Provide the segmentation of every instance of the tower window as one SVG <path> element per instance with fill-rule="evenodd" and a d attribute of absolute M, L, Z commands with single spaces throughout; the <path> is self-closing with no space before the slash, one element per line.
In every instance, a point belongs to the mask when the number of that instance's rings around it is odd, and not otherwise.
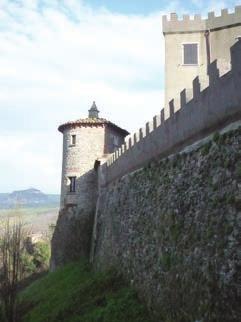
<path fill-rule="evenodd" d="M 71 135 L 71 145 L 76 145 L 76 135 Z"/>
<path fill-rule="evenodd" d="M 186 65 L 197 65 L 198 63 L 198 44 L 196 43 L 189 43 L 187 44 L 183 44 L 183 64 Z"/>
<path fill-rule="evenodd" d="M 69 177 L 70 183 L 70 188 L 69 192 L 76 192 L 76 177 L 75 176 L 73 177 Z"/>

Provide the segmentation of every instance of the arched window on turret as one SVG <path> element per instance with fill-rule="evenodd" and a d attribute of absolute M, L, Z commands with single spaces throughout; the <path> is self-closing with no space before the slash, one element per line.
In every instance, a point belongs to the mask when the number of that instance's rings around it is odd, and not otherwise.
<path fill-rule="evenodd" d="M 76 135 L 71 135 L 71 145 L 74 146 L 76 145 Z"/>

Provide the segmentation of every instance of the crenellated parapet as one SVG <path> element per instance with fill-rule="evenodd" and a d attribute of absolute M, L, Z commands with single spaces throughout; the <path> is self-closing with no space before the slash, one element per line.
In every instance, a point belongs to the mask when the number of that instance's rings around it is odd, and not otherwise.
<path fill-rule="evenodd" d="M 225 28 L 229 26 L 237 25 L 241 25 L 241 6 L 236 6 L 234 13 L 229 13 L 228 9 L 221 9 L 221 16 L 216 16 L 214 12 L 208 12 L 208 19 L 204 19 L 199 15 L 194 15 L 193 18 L 188 15 L 183 15 L 182 19 L 179 19 L 177 13 L 171 13 L 169 19 L 167 16 L 163 16 L 162 23 L 163 34 L 174 33 L 198 32 L 209 30 L 215 30 Z"/>
<path fill-rule="evenodd" d="M 104 165 L 106 168 L 106 183 L 110 182 L 124 175 L 141 167 L 154 158 L 171 154 L 176 152 L 187 145 L 219 129 L 228 123 L 241 118 L 241 41 L 238 41 L 231 49 L 231 67 L 220 73 L 217 60 L 210 64 L 208 72 L 208 84 L 197 77 L 193 81 L 192 93 L 188 92 L 184 89 L 180 94 L 180 106 L 177 107 L 174 99 L 169 102 L 169 116 L 167 119 L 165 109 L 161 110 L 159 115 L 154 116 L 152 121 L 147 123 L 144 127 L 140 129 L 135 133 L 126 137 L 124 144 L 110 156 Z"/>

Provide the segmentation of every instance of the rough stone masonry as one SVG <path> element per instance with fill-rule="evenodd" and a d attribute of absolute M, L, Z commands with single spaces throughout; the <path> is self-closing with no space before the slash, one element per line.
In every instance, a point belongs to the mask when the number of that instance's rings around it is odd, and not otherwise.
<path fill-rule="evenodd" d="M 221 135 L 217 133 L 213 135 L 213 139 L 195 150 L 190 152 L 177 154 L 165 159 L 152 161 L 143 168 L 127 175 L 115 181 L 102 190 L 98 205 L 96 235 L 94 254 L 94 264 L 97 269 L 104 269 L 112 265 L 118 268 L 123 274 L 138 290 L 140 295 L 148 304 L 151 311 L 156 313 L 157 321 L 178 321 L 241 321 L 241 194 L 241 127 Z"/>

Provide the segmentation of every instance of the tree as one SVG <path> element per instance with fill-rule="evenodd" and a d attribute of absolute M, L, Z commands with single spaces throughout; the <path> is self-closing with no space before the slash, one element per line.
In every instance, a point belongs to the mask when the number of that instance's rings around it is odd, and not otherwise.
<path fill-rule="evenodd" d="M 24 241 L 26 234 L 23 225 L 21 221 L 15 219 L 11 222 L 9 218 L 1 224 L 0 247 L 0 301 L 2 308 L 3 313 L 7 322 L 15 322 L 16 320 L 15 311 L 16 313 L 16 300 L 18 283 L 22 278 L 24 273 L 24 269 L 21 258 L 23 254 L 24 250 Z"/>

